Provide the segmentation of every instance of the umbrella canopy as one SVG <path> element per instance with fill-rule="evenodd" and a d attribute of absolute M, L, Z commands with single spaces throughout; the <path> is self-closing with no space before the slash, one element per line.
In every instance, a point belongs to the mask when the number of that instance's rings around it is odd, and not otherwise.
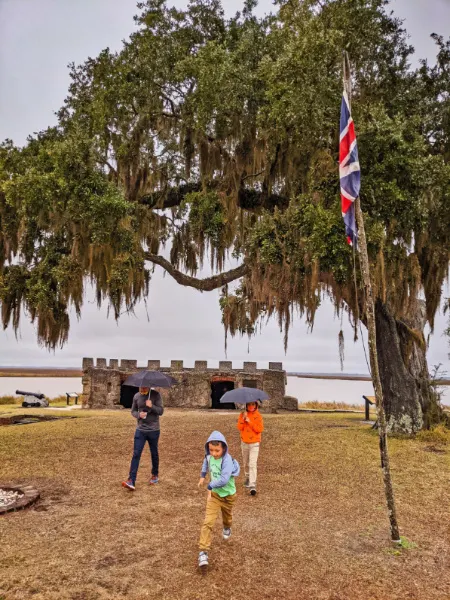
<path fill-rule="evenodd" d="M 256 388 L 241 387 L 229 391 L 224 394 L 220 399 L 220 403 L 229 403 L 233 402 L 237 404 L 246 404 L 258 401 L 269 399 L 269 395 L 265 392 Z"/>
<path fill-rule="evenodd" d="M 144 387 L 149 388 L 153 387 L 168 388 L 178 383 L 174 378 L 159 371 L 142 370 L 129 376 L 125 381 L 123 385 L 135 387 Z"/>

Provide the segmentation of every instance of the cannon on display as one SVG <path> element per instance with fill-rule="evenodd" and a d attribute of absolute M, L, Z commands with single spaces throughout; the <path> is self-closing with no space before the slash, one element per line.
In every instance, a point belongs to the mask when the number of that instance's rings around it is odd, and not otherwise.
<path fill-rule="evenodd" d="M 36 392 L 29 392 L 18 390 L 16 390 L 16 394 L 24 396 L 24 399 L 22 403 L 22 407 L 48 407 L 49 403 L 44 394 Z"/>

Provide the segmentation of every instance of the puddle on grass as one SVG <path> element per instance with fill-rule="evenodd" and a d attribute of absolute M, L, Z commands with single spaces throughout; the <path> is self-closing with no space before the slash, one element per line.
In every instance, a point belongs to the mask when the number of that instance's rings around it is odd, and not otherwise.
<path fill-rule="evenodd" d="M 70 416 L 58 416 L 28 415 L 21 414 L 17 415 L 5 416 L 0 416 L 0 426 L 20 425 L 33 424 L 41 422 L 53 421 L 67 419 L 73 419 L 78 417 Z"/>

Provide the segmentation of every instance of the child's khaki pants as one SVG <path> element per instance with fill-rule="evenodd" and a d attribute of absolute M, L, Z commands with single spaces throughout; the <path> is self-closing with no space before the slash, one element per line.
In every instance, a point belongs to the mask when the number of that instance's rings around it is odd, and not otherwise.
<path fill-rule="evenodd" d="M 217 493 L 213 492 L 212 493 L 211 499 L 207 501 L 205 519 L 201 529 L 199 545 L 200 551 L 207 551 L 210 549 L 211 543 L 212 530 L 218 515 L 222 511 L 223 528 L 230 528 L 232 523 L 232 508 L 236 499 L 236 494 L 224 497 L 220 497 Z"/>
<path fill-rule="evenodd" d="M 249 487 L 256 487 L 257 473 L 257 462 L 259 453 L 260 443 L 249 443 L 241 442 L 241 446 L 243 459 L 243 464 L 244 468 L 245 476 L 249 481 Z"/>

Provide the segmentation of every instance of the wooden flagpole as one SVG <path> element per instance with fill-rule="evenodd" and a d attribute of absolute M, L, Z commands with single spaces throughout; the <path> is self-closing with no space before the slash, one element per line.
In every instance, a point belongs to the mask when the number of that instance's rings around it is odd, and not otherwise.
<path fill-rule="evenodd" d="M 359 196 L 355 201 L 355 210 L 358 229 L 358 244 L 360 256 L 361 268 L 364 283 L 366 298 L 366 315 L 372 380 L 375 392 L 378 422 L 380 458 L 385 490 L 385 494 L 389 517 L 392 541 L 399 544 L 400 540 L 390 468 L 388 448 L 386 416 L 377 356 L 375 312 L 365 231 L 363 215 L 361 209 Z M 344 51 L 344 87 L 348 95 L 349 103 L 351 103 L 351 79 L 350 64 L 348 53 Z"/>

